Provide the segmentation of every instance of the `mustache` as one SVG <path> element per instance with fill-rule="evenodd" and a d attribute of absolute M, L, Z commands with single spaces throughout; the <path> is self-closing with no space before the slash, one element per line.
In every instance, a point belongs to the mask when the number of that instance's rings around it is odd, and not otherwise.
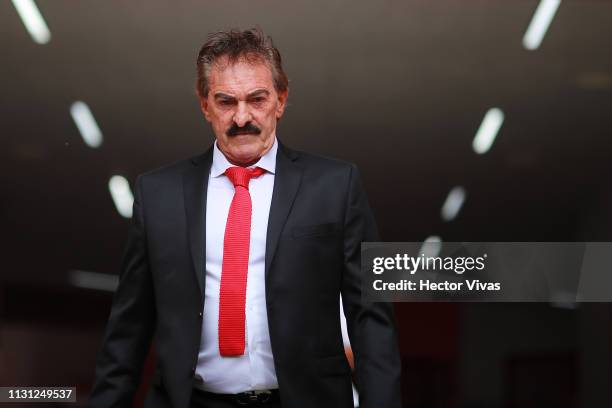
<path fill-rule="evenodd" d="M 244 133 L 259 134 L 261 133 L 261 129 L 255 125 L 254 126 L 251 122 L 247 122 L 244 127 L 238 127 L 235 122 L 232 125 L 227 131 L 226 134 L 229 136 L 233 136 Z"/>

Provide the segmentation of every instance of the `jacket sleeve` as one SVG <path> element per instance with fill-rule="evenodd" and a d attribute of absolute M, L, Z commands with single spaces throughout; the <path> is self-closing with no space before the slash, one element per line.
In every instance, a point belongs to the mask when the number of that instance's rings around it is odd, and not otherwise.
<path fill-rule="evenodd" d="M 355 379 L 359 394 L 360 408 L 384 407 L 397 408 L 401 407 L 401 394 L 400 385 L 401 367 L 395 327 L 395 320 L 392 303 L 368 302 L 362 299 L 362 281 L 364 277 L 361 268 L 361 242 L 380 241 L 375 221 L 366 197 L 357 168 L 353 165 L 350 172 L 344 228 L 344 267 L 341 290 L 347 327 L 355 362 Z"/>
<path fill-rule="evenodd" d="M 139 385 L 144 361 L 148 352 L 155 327 L 156 316 L 153 285 L 151 274 L 148 262 L 142 191 L 142 175 L 136 179 L 133 208 L 133 214 L 121 265 L 118 287 L 114 295 L 110 315 L 96 363 L 94 384 L 88 405 L 93 408 L 124 407 L 131 407 L 135 392 Z"/>

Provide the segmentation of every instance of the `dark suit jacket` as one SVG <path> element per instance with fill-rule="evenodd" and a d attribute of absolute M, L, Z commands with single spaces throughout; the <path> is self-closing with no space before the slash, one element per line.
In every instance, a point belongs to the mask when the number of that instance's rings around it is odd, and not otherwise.
<path fill-rule="evenodd" d="M 358 388 L 362 407 L 400 407 L 400 363 L 391 304 L 364 302 L 361 297 L 360 242 L 378 240 L 377 229 L 356 167 L 350 164 L 291 150 L 279 143 L 275 180 L 267 232 L 265 268 L 265 286 L 270 337 L 282 407 L 352 407 L 350 368 L 344 355 L 340 324 L 339 297 L 341 292 L 356 367 L 355 380 Z M 144 406 L 188 408 L 200 343 L 205 279 L 205 216 L 208 178 L 212 160 L 212 147 L 205 154 L 139 176 L 136 181 L 134 209 L 117 290 L 96 367 L 96 377 L 90 401 L 90 407 L 130 406 L 139 383 L 143 364 L 153 336 L 156 340 L 156 369 Z"/>

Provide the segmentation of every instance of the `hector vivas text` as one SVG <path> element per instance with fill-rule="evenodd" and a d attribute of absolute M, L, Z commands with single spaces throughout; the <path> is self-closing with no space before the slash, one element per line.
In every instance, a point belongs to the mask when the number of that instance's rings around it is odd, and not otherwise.
<path fill-rule="evenodd" d="M 405 254 L 397 254 L 393 257 L 373 257 L 372 271 L 376 276 L 388 271 L 399 271 L 403 273 L 408 272 L 414 279 L 403 279 L 387 282 L 382 279 L 374 279 L 373 284 L 374 290 L 379 291 L 467 291 L 481 292 L 486 291 L 498 291 L 502 288 L 500 282 L 483 282 L 478 279 L 466 279 L 459 281 L 421 279 L 418 275 L 419 271 L 440 272 L 454 272 L 458 278 L 466 272 L 476 272 L 485 270 L 486 254 L 479 257 L 450 257 L 428 256 L 422 255 L 414 257 Z"/>

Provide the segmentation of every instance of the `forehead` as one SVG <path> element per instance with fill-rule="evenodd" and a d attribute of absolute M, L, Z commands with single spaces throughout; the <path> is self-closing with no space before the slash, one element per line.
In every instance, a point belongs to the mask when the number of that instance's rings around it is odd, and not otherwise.
<path fill-rule="evenodd" d="M 241 92 L 248 92 L 256 88 L 264 88 L 273 92 L 274 88 L 272 73 L 270 68 L 267 63 L 258 61 L 249 62 L 242 59 L 232 63 L 228 62 L 227 58 L 223 58 L 212 64 L 208 79 L 210 91 Z"/>

